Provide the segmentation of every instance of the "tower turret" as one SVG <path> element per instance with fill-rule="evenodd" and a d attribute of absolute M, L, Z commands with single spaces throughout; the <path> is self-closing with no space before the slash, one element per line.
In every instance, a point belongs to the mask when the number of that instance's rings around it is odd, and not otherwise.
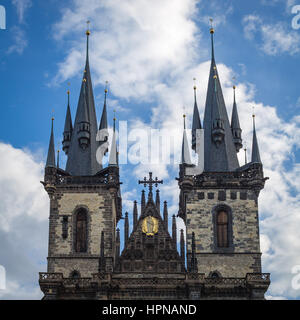
<path fill-rule="evenodd" d="M 241 135 L 242 131 L 240 126 L 237 108 L 236 100 L 236 96 L 235 91 L 236 91 L 236 87 L 235 85 L 233 86 L 234 98 L 232 113 L 231 126 L 231 127 L 233 139 L 236 149 L 236 152 L 239 152 L 243 145 L 242 144 L 242 140 Z"/>

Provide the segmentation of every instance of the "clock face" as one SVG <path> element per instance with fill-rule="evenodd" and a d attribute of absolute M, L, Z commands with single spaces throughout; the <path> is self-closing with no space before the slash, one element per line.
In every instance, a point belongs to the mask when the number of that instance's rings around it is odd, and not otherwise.
<path fill-rule="evenodd" d="M 144 233 L 148 236 L 152 236 L 158 232 L 158 219 L 154 217 L 150 216 L 147 216 L 143 221 L 142 225 L 142 229 L 143 233 Z"/>

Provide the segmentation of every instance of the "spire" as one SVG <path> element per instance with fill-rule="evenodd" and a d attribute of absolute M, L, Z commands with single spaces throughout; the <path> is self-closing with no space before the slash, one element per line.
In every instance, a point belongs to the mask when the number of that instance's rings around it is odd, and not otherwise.
<path fill-rule="evenodd" d="M 257 139 L 256 133 L 255 122 L 255 114 L 253 113 L 253 132 L 252 149 L 252 153 L 251 162 L 261 163 L 261 160 L 259 150 Z"/>
<path fill-rule="evenodd" d="M 247 147 L 245 142 L 244 144 L 244 148 L 245 160 L 245 164 L 247 164 Z"/>
<path fill-rule="evenodd" d="M 156 191 L 156 197 L 155 201 L 157 210 L 160 215 L 160 192 L 158 188 Z"/>
<path fill-rule="evenodd" d="M 52 121 L 51 128 L 51 132 L 49 144 L 47 159 L 46 163 L 46 167 L 56 167 L 55 160 L 55 154 L 54 141 L 53 126 L 54 118 L 52 118 L 51 121 Z"/>
<path fill-rule="evenodd" d="M 183 117 L 184 121 L 184 128 L 182 144 L 182 150 L 181 163 L 184 164 L 191 164 L 190 153 L 189 149 L 187 136 L 186 133 L 186 129 L 185 120 L 186 116 L 184 113 Z"/>
<path fill-rule="evenodd" d="M 191 262 L 190 271 L 193 272 L 198 272 L 197 260 L 196 255 L 195 236 L 195 233 L 193 231 L 192 236 L 192 247 Z"/>
<path fill-rule="evenodd" d="M 116 246 L 115 261 L 115 266 L 119 258 L 120 254 L 120 231 L 119 227 L 116 231 Z"/>
<path fill-rule="evenodd" d="M 182 262 L 183 268 L 185 264 L 185 246 L 184 235 L 184 231 L 182 228 L 180 231 L 180 254 Z"/>
<path fill-rule="evenodd" d="M 92 84 L 89 63 L 89 41 L 90 31 L 88 27 L 86 34 L 87 40 L 86 58 L 86 62 L 77 109 L 74 125 L 72 133 L 70 146 L 68 152 L 68 158 L 66 167 L 66 171 L 72 175 L 79 176 L 86 176 L 95 175 L 103 167 L 97 162 L 96 153 L 99 144 L 96 140 L 97 130 L 97 122 Z"/>
<path fill-rule="evenodd" d="M 137 201 L 134 201 L 133 216 L 133 228 L 135 229 L 137 225 L 138 221 L 138 214 Z"/>
<path fill-rule="evenodd" d="M 175 215 L 173 215 L 172 220 L 172 237 L 175 244 L 177 247 L 177 232 L 176 219 Z"/>
<path fill-rule="evenodd" d="M 233 139 L 236 149 L 236 152 L 240 152 L 239 151 L 242 147 L 242 142 L 241 135 L 242 129 L 241 131 L 239 120 L 236 102 L 236 98 L 235 93 L 236 87 L 235 85 L 233 86 L 234 98 L 232 113 L 231 126 L 231 127 Z"/>
<path fill-rule="evenodd" d="M 106 84 L 104 92 L 105 93 L 104 98 L 104 102 L 102 114 L 100 123 L 99 128 L 99 130 L 103 129 L 107 129 L 108 128 L 107 113 L 107 95 L 108 91 L 107 86 L 108 82 L 106 80 Z"/>
<path fill-rule="evenodd" d="M 168 229 L 168 212 L 167 201 L 164 201 L 163 217 L 164 221 L 164 225 L 167 231 Z"/>
<path fill-rule="evenodd" d="M 99 272 L 104 272 L 105 270 L 105 263 L 104 246 L 104 231 L 101 232 L 100 248 L 100 252 L 99 267 Z"/>
<path fill-rule="evenodd" d="M 129 236 L 129 227 L 128 212 L 126 212 L 125 215 L 124 231 L 124 246 L 126 247 L 128 242 Z"/>
<path fill-rule="evenodd" d="M 118 166 L 118 160 L 116 139 L 115 127 L 115 123 L 116 119 L 114 116 L 113 121 L 113 132 L 112 143 L 109 158 L 109 166 Z"/>
<path fill-rule="evenodd" d="M 212 52 L 211 63 L 206 101 L 203 125 L 204 131 L 204 172 L 223 172 L 236 170 L 239 166 L 235 146 L 233 141 L 231 129 L 226 108 L 221 86 L 215 61 L 214 44 L 214 30 L 212 26 L 210 30 L 212 46 Z"/>
<path fill-rule="evenodd" d="M 194 108 L 193 115 L 192 132 L 192 149 L 196 151 L 196 131 L 197 129 L 201 129 L 201 122 L 198 108 L 197 104 L 196 93 L 196 85 L 194 85 Z M 195 78 L 194 79 L 195 81 Z"/>
<path fill-rule="evenodd" d="M 141 202 L 141 213 L 142 215 L 144 211 L 146 206 L 145 193 L 144 189 L 143 191 L 142 189 Z"/>
<path fill-rule="evenodd" d="M 63 135 L 63 143 L 62 141 L 63 146 L 63 150 L 67 156 L 69 150 L 73 128 L 71 115 L 70 106 L 70 90 L 67 91 L 68 99 L 67 110 L 66 114 L 64 130 Z"/>
<path fill-rule="evenodd" d="M 210 18 L 211 28 L 210 27 L 211 41 L 211 45 L 212 61 L 216 60 L 215 59 L 214 54 L 214 31 L 215 33 L 213 26 L 213 19 Z"/>

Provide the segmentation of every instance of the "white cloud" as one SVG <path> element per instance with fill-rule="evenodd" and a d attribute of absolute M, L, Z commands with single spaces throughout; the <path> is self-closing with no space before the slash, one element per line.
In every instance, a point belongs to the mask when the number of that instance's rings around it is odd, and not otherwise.
<path fill-rule="evenodd" d="M 286 26 L 283 22 L 279 22 L 275 24 L 268 24 L 263 22 L 262 18 L 256 15 L 248 15 L 243 18 L 244 34 L 247 39 L 256 41 L 257 45 L 265 54 L 274 56 L 276 55 L 285 54 L 294 55 L 300 51 L 300 36 L 298 32 L 292 30 Z"/>
<path fill-rule="evenodd" d="M 33 155 L 28 151 L 15 148 L 8 144 L 0 143 L 0 167 L 6 169 L 0 171 L 0 237 L 1 249 L 0 264 L 4 266 L 6 270 L 7 281 L 7 290 L 0 290 L 0 295 L 1 299 L 37 299 L 41 298 L 41 293 L 38 287 L 38 272 L 46 269 L 46 261 L 48 237 L 48 227 L 49 199 L 40 182 L 43 178 L 43 163 L 37 161 Z"/>
<path fill-rule="evenodd" d="M 12 0 L 12 4 L 16 7 L 17 12 L 19 21 L 19 23 L 24 23 L 25 14 L 28 9 L 32 6 L 32 1 L 30 0 Z"/>
<path fill-rule="evenodd" d="M 12 36 L 14 40 L 14 44 L 9 47 L 7 51 L 7 54 L 16 53 L 20 55 L 22 54 L 25 49 L 28 45 L 28 43 L 25 32 L 23 29 L 17 26 L 15 26 L 11 28 Z"/>

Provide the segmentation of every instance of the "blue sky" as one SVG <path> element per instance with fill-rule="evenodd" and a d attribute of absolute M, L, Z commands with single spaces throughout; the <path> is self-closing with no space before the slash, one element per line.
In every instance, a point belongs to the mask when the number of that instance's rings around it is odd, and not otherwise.
<path fill-rule="evenodd" d="M 209 18 L 213 17 L 215 26 L 215 53 L 229 115 L 231 115 L 233 76 L 237 85 L 237 99 L 244 139 L 251 148 L 251 112 L 254 105 L 257 115 L 258 138 L 266 175 L 271 177 L 260 197 L 260 209 L 264 272 L 272 272 L 273 282 L 268 295 L 272 297 L 299 298 L 300 292 L 291 288 L 291 268 L 300 263 L 297 257 L 300 221 L 297 215 L 299 206 L 300 174 L 299 164 L 300 112 L 299 74 L 300 30 L 293 30 L 291 8 L 299 3 L 292 0 L 216 1 L 176 0 L 130 1 L 72 0 L 66 1 L 0 0 L 7 12 L 7 30 L 0 30 L 0 88 L 1 104 L 0 141 L 7 172 L 16 176 L 15 163 L 27 171 L 23 174 L 10 180 L 18 184 L 31 178 L 32 184 L 22 197 L 22 203 L 15 209 L 13 196 L 23 192 L 24 188 L 8 188 L 4 184 L 8 178 L 0 175 L 0 187 L 7 198 L 0 209 L 0 220 L 5 222 L 0 235 L 11 245 L 15 242 L 14 233 L 8 233 L 14 223 L 27 225 L 31 221 L 37 229 L 47 231 L 47 199 L 39 185 L 48 145 L 50 129 L 50 119 L 54 113 L 56 146 L 61 142 L 67 101 L 66 90 L 70 81 L 71 101 L 71 111 L 74 120 L 85 57 L 85 20 L 90 19 L 92 34 L 90 40 L 91 51 L 90 60 L 98 118 L 102 110 L 104 85 L 106 80 L 110 82 L 108 108 L 110 123 L 116 108 L 118 120 L 128 120 L 130 129 L 145 127 L 170 129 L 177 128 L 180 142 L 182 135 L 182 105 L 186 107 L 188 127 L 190 125 L 193 102 L 193 76 L 196 80 L 198 103 L 202 119 L 207 86 L 210 51 Z M 18 293 L 20 298 L 39 298 L 35 272 L 45 270 L 46 243 L 25 251 L 22 258 L 35 257 L 29 267 L 32 281 L 27 283 L 21 273 L 16 271 L 9 276 L 9 293 L 0 293 L 4 298 L 16 296 L 17 288 L 25 288 Z M 121 167 L 123 185 L 124 211 L 132 209 L 132 200 L 139 200 L 141 188 L 136 184 L 137 179 L 143 177 L 149 169 L 145 166 L 128 164 Z M 174 178 L 178 173 L 177 166 L 152 166 L 153 173 L 166 181 L 160 198 L 168 200 L 171 214 L 177 213 L 178 192 Z M 16 258 L 7 253 L 0 263 L 8 267 Z M 38 205 L 26 207 L 32 198 Z M 17 212 L 13 218 L 7 214 L 13 209 Z M 29 215 L 24 208 L 30 208 L 33 213 Z M 179 142 L 174 149 L 181 147 Z"/>

